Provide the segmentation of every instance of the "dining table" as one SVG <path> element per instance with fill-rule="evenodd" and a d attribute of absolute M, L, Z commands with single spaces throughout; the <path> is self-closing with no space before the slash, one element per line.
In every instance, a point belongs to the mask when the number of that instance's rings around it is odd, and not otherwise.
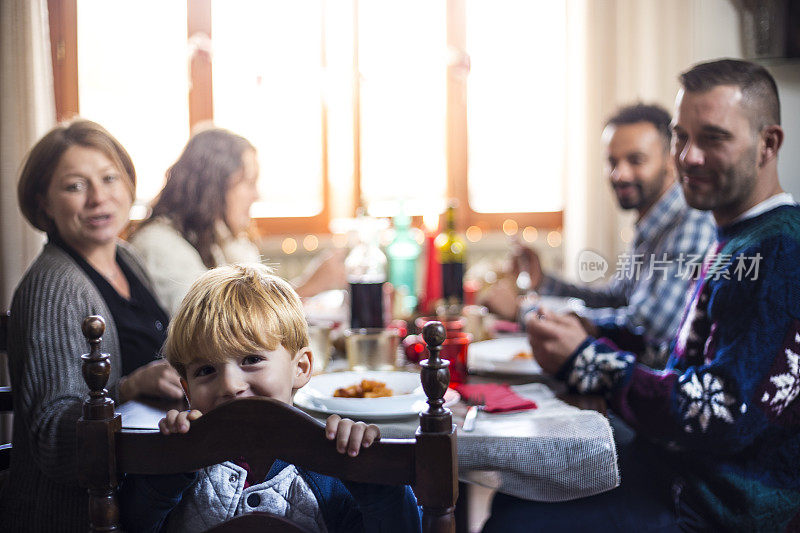
<path fill-rule="evenodd" d="M 474 429 L 468 432 L 461 430 L 469 405 L 463 400 L 450 406 L 457 432 L 459 479 L 464 482 L 477 484 L 525 499 L 548 502 L 564 501 L 594 495 L 616 487 L 620 480 L 613 434 L 604 410 L 602 397 L 587 399 L 560 392 L 558 385 L 544 382 L 533 382 L 510 386 L 512 392 L 537 404 L 535 409 L 501 413 L 488 413 L 478 409 Z M 382 436 L 390 438 L 412 438 L 419 424 L 416 416 L 401 420 L 373 421 L 380 427 Z"/>
<path fill-rule="evenodd" d="M 590 496 L 618 487 L 620 480 L 615 441 L 606 410 L 607 404 L 602 396 L 571 393 L 564 384 L 543 373 L 534 359 L 508 360 L 508 352 L 530 350 L 526 337 L 519 333 L 471 345 L 465 384 L 505 384 L 518 396 L 531 401 L 537 406 L 533 409 L 498 413 L 477 409 L 473 430 L 463 431 L 464 420 L 472 404 L 463 400 L 447 403 L 457 427 L 457 449 L 460 486 L 456 512 L 457 533 L 468 531 L 471 487 L 485 494 L 490 489 L 525 499 L 546 502 L 559 502 Z M 413 438 L 419 422 L 418 417 L 413 413 L 404 417 L 387 419 L 371 416 L 367 419 L 380 427 L 382 436 L 393 438 Z M 342 354 L 328 365 L 327 382 L 339 374 L 343 385 L 353 380 Z M 302 407 L 317 407 L 306 411 L 322 421 L 332 412 L 301 401 Z M 415 363 L 408 363 L 398 369 L 407 373 L 420 371 Z"/>
<path fill-rule="evenodd" d="M 459 494 L 456 509 L 456 533 L 468 533 L 475 522 L 475 514 L 470 508 L 476 505 L 479 522 L 485 519 L 489 509 L 488 494 L 497 491 L 536 501 L 554 502 L 571 500 L 611 490 L 620 484 L 615 442 L 607 416 L 607 403 L 603 396 L 571 393 L 563 383 L 543 375 L 514 375 L 483 372 L 469 375 L 468 383 L 506 383 L 519 395 L 536 400 L 537 410 L 507 414 L 489 414 L 479 410 L 473 436 L 460 430 L 469 407 L 464 401 L 452 406 L 454 421 L 458 426 Z M 523 427 L 535 428 L 530 436 L 510 437 L 517 419 Z M 491 446 L 494 438 L 504 444 L 481 461 L 480 454 Z M 490 438 L 483 443 L 480 436 L 487 434 Z M 481 463 L 488 466 L 484 469 L 478 468 Z M 503 450 L 512 450 L 506 455 Z"/>

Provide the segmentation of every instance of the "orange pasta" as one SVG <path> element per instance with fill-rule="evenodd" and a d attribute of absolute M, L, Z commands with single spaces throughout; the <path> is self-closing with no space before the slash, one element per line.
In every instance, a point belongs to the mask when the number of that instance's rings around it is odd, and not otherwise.
<path fill-rule="evenodd" d="M 384 382 L 363 379 L 359 384 L 352 385 L 348 387 L 338 388 L 334 393 L 334 397 L 349 398 L 367 398 L 386 397 L 394 395 L 392 389 L 387 388 Z"/>

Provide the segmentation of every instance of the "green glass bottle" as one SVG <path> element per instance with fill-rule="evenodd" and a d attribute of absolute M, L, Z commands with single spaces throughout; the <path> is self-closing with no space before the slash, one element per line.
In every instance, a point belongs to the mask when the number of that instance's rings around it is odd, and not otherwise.
<path fill-rule="evenodd" d="M 401 300 L 398 302 L 402 316 L 410 316 L 417 307 L 417 264 L 421 249 L 420 245 L 413 237 L 410 231 L 411 220 L 409 216 L 401 212 L 393 218 L 395 233 L 394 239 L 386 248 L 389 264 L 389 280 L 395 291 L 395 298 Z"/>
<path fill-rule="evenodd" d="M 438 252 L 439 261 L 441 265 L 442 279 L 442 293 L 445 304 L 449 306 L 455 304 L 462 305 L 464 298 L 463 284 L 465 265 L 466 244 L 464 240 L 456 231 L 455 211 L 456 206 L 454 201 L 449 201 L 445 216 L 445 228 L 437 237 L 435 242 Z"/>

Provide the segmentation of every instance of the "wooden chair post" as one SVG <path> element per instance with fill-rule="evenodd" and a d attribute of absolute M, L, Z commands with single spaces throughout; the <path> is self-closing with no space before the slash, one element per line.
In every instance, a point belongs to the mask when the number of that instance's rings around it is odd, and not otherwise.
<path fill-rule="evenodd" d="M 82 330 L 90 346 L 90 352 L 81 356 L 82 362 L 82 373 L 90 392 L 84 401 L 82 415 L 77 424 L 77 434 L 79 481 L 81 485 L 87 488 L 89 496 L 89 509 L 90 531 L 119 531 L 119 512 L 116 491 L 118 485 L 115 450 L 116 433 L 121 430 L 121 416 L 115 414 L 114 403 L 105 387 L 109 379 L 111 368 L 108 354 L 100 354 L 100 341 L 105 329 L 105 322 L 101 316 L 89 316 L 83 321 Z"/>
<path fill-rule="evenodd" d="M 429 358 L 421 362 L 421 382 L 427 397 L 428 409 L 420 414 L 420 426 L 416 435 L 418 445 L 416 453 L 417 477 L 418 482 L 414 488 L 417 498 L 423 509 L 423 530 L 438 533 L 451 533 L 455 531 L 455 505 L 458 494 L 456 433 L 450 410 L 444 407 L 444 395 L 450 383 L 449 361 L 440 358 L 441 345 L 446 340 L 446 330 L 440 322 L 432 321 L 424 325 L 422 334 L 429 352 Z M 451 457 L 450 463 L 436 462 L 435 457 Z M 423 465 L 427 465 L 424 476 L 421 471 Z M 429 483 L 422 480 L 431 480 Z"/>

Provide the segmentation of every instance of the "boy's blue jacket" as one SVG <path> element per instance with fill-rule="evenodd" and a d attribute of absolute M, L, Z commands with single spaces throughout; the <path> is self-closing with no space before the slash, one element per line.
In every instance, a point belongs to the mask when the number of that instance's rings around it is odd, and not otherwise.
<path fill-rule="evenodd" d="M 247 489 L 249 498 L 243 495 L 243 482 L 247 471 L 233 463 L 227 462 L 204 469 L 197 473 L 168 475 L 128 475 L 120 488 L 121 517 L 124 529 L 133 532 L 153 532 L 171 530 L 207 528 L 241 513 L 253 499 L 253 491 L 263 484 Z M 306 470 L 297 468 L 297 472 L 313 494 L 328 532 L 372 532 L 391 533 L 421 532 L 420 511 L 411 487 L 347 482 Z M 200 505 L 192 509 L 190 520 L 193 524 L 177 524 L 174 516 L 168 523 L 169 514 L 180 505 L 183 498 L 192 498 L 201 491 L 200 496 L 219 505 Z M 264 483 L 277 478 L 292 465 L 278 459 L 272 466 Z"/>

